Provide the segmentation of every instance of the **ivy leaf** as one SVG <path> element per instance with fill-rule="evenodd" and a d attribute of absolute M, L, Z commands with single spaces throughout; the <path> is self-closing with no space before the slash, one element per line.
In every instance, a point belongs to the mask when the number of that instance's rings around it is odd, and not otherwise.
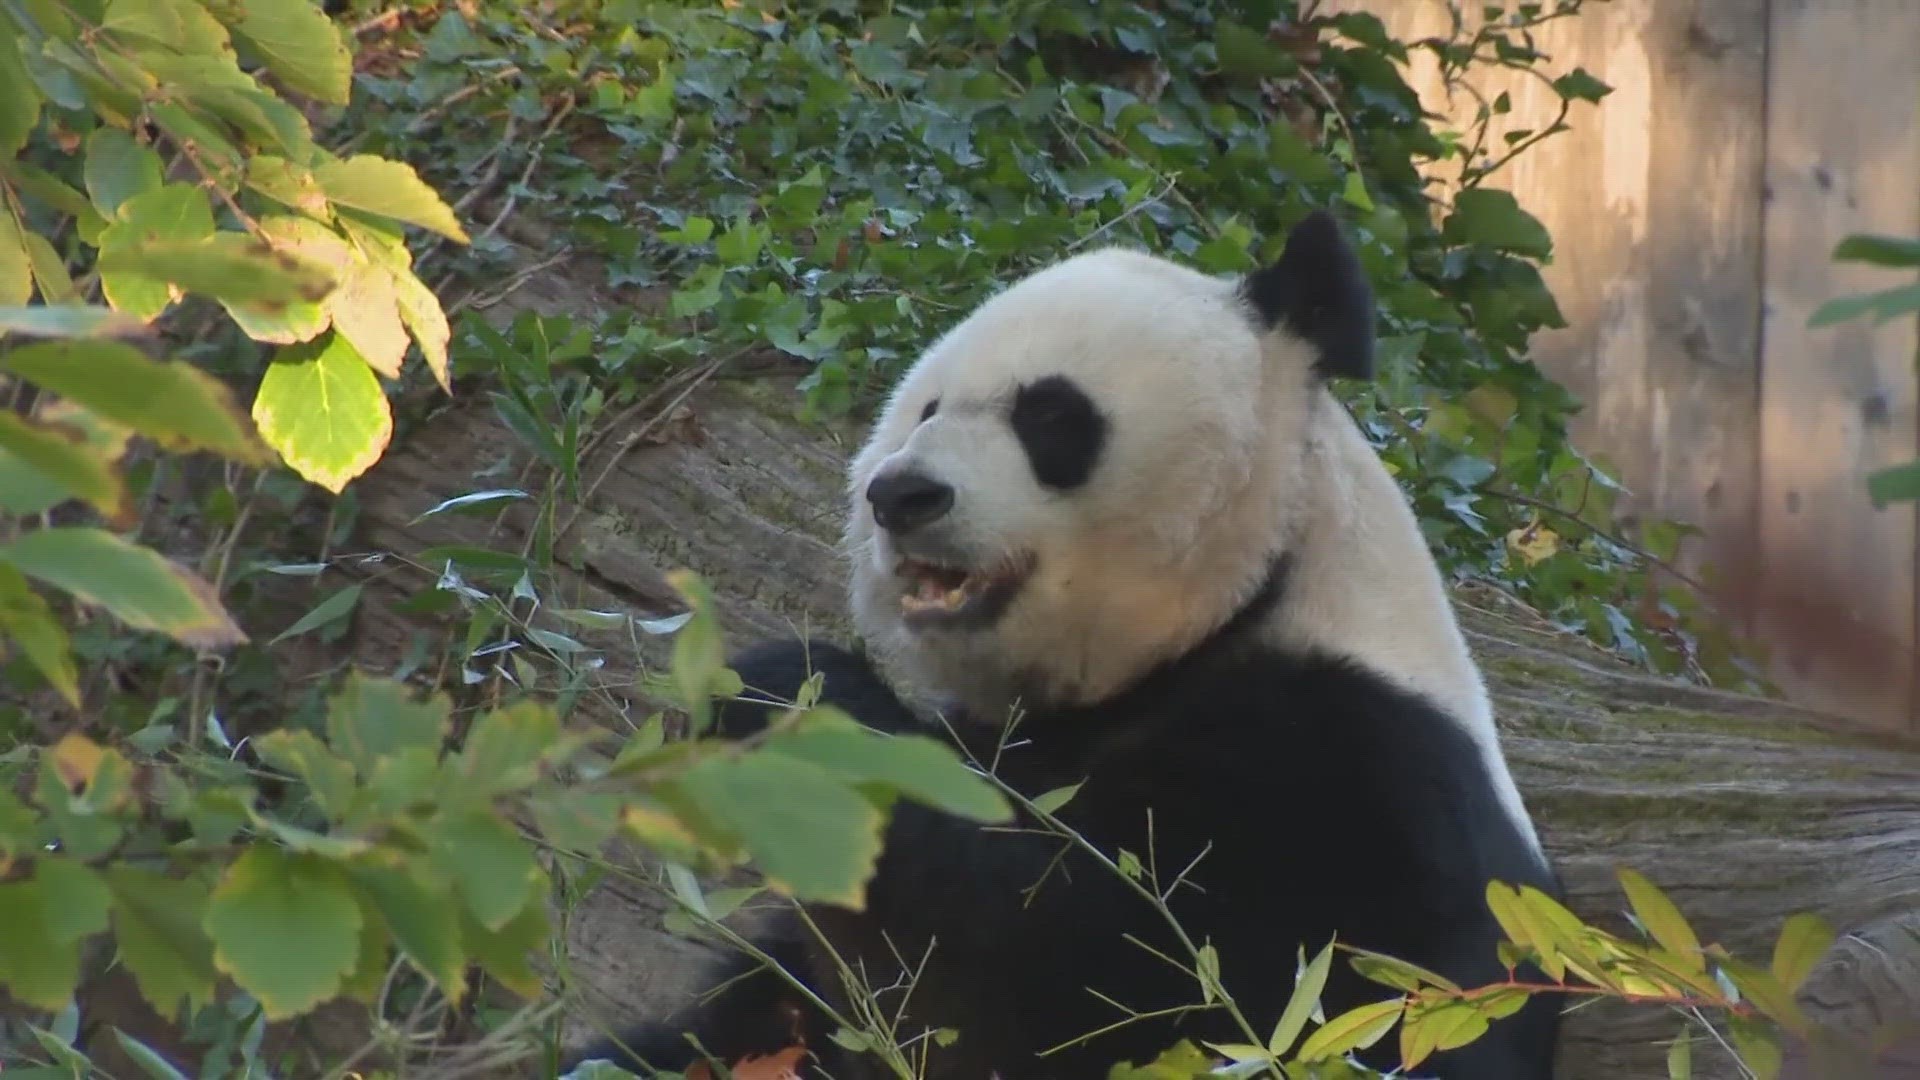
<path fill-rule="evenodd" d="M 84 500 L 114 524 L 127 525 L 131 509 L 122 479 L 109 461 L 103 460 L 89 444 L 83 431 L 26 420 L 10 410 L 0 410 L 0 454 L 7 455 L 60 486 L 66 495 Z"/>
<path fill-rule="evenodd" d="M 312 853 L 288 855 L 267 844 L 256 843 L 230 865 L 208 902 L 202 926 L 214 943 L 214 965 L 259 1001 L 271 1022 L 303 1013 L 334 995 L 359 958 L 362 914 L 346 875 L 334 864 Z"/>
<path fill-rule="evenodd" d="M 1871 234 L 1854 234 L 1846 237 L 1837 244 L 1831 256 L 1832 261 L 1857 262 L 1883 267 L 1902 268 L 1920 266 L 1920 239 Z"/>
<path fill-rule="evenodd" d="M 284 347 L 269 367 L 255 398 L 253 416 L 263 436 L 302 477 L 336 494 L 380 459 L 392 435 L 392 412 L 375 373 L 339 333 Z"/>
<path fill-rule="evenodd" d="M 1442 227 L 1442 242 L 1451 245 L 1479 245 L 1545 260 L 1551 255 L 1551 238 L 1544 225 L 1521 207 L 1510 192 L 1486 188 L 1469 188 L 1455 195 L 1454 207 Z"/>
<path fill-rule="evenodd" d="M 161 632 L 189 646 L 214 649 L 246 642 L 247 638 L 223 608 L 214 590 L 204 579 L 150 549 L 132 543 L 103 530 L 85 527 L 50 527 L 29 532 L 0 547 L 0 562 L 9 563 L 27 576 L 64 591 L 82 601 L 101 606 L 132 628 Z"/>
<path fill-rule="evenodd" d="M 1612 92 L 1612 87 L 1594 76 L 1583 68 L 1576 67 L 1573 71 L 1553 79 L 1552 84 L 1556 92 L 1563 98 L 1597 103 L 1608 94 Z"/>
<path fill-rule="evenodd" d="M 157 152 L 135 141 L 128 131 L 102 124 L 87 137 L 83 179 L 87 191 L 94 205 L 105 218 L 113 220 L 124 203 L 137 196 L 161 188 L 163 181 L 163 164 Z"/>
<path fill-rule="evenodd" d="M 66 630 L 55 618 L 47 601 L 31 589 L 25 578 L 13 566 L 0 564 L 0 629 L 20 650 L 48 682 L 72 707 L 80 707 L 77 669 Z"/>
<path fill-rule="evenodd" d="M 419 749 L 437 753 L 449 725 L 450 704 L 443 694 L 435 693 L 423 701 L 412 698 L 404 684 L 394 680 L 370 677 L 356 669 L 350 672 L 330 700 L 326 722 L 327 738 L 332 750 L 354 764 L 362 777 L 370 776 L 380 761 L 407 749 Z"/>
<path fill-rule="evenodd" d="M 214 946 L 201 925 L 209 900 L 208 886 L 198 879 L 169 877 L 122 862 L 109 865 L 104 872 L 112 898 L 112 923 L 120 958 L 132 974 L 143 996 L 163 1016 L 174 1016 L 183 998 L 191 1009 L 211 1002 L 218 975 L 214 963 Z"/>
<path fill-rule="evenodd" d="M 406 955 L 431 978 L 452 1004 L 461 1001 L 466 988 L 464 972 L 466 960 L 460 933 L 461 921 L 448 916 L 444 885 L 426 880 L 412 869 L 358 863 L 349 867 L 349 874 L 368 895 L 387 928 Z"/>
<path fill-rule="evenodd" d="M 239 0 L 236 17 L 229 23 L 237 37 L 261 56 L 268 69 L 293 90 L 329 104 L 343 106 L 349 103 L 352 74 L 352 56 L 338 28 L 318 5 L 308 0 Z"/>
<path fill-rule="evenodd" d="M 430 186 L 421 180 L 410 165 L 373 155 L 363 154 L 327 162 L 316 168 L 315 175 L 326 194 L 334 203 L 426 228 L 463 244 L 470 241 L 453 211 Z"/>
<path fill-rule="evenodd" d="M 131 345 L 111 340 L 68 339 L 35 343 L 0 355 L 0 369 L 54 392 L 103 417 L 150 438 L 164 448 L 177 451 L 208 450 L 243 464 L 261 466 L 272 462 L 272 453 L 253 430 L 226 383 L 185 361 L 155 361 Z"/>
<path fill-rule="evenodd" d="M 440 819 L 431 829 L 427 840 L 438 869 L 457 883 L 467 908 L 484 929 L 498 931 L 526 906 L 540 876 L 531 845 L 500 817 L 483 809 L 469 813 Z"/>

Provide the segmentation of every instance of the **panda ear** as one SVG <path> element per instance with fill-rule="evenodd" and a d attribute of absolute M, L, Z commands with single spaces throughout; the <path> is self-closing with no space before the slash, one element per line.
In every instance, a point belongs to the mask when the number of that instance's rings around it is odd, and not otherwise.
<path fill-rule="evenodd" d="M 1316 348 L 1315 370 L 1324 378 L 1372 379 L 1374 372 L 1374 303 L 1368 278 L 1333 215 L 1316 209 L 1291 229 L 1279 260 L 1246 276 L 1241 289 L 1266 330 L 1285 330 L 1305 339 Z"/>

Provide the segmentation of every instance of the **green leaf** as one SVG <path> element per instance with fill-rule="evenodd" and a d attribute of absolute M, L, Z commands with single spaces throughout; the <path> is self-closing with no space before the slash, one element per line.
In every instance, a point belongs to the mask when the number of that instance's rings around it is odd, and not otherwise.
<path fill-rule="evenodd" d="M 349 103 L 352 74 L 352 56 L 339 30 L 318 5 L 308 0 L 240 0 L 229 24 L 237 36 L 259 54 L 269 70 L 293 90 L 329 104 L 344 105 Z"/>
<path fill-rule="evenodd" d="M 1034 807 L 1045 814 L 1054 815 L 1075 796 L 1084 782 L 1064 786 L 1047 791 L 1031 800 Z"/>
<path fill-rule="evenodd" d="M 257 222 L 262 233 L 277 249 L 328 269 L 337 280 L 344 280 L 358 259 L 353 250 L 336 232 L 319 222 L 303 216 L 280 214 L 263 216 Z M 284 345 L 312 340 L 330 325 L 333 318 L 325 302 L 299 301 L 278 306 L 266 306 L 235 302 L 222 303 L 230 316 L 254 340 Z M 319 199 L 324 212 L 324 196 Z"/>
<path fill-rule="evenodd" d="M 259 466 L 272 462 L 272 455 L 253 430 L 228 387 L 217 378 L 184 361 L 154 361 L 129 344 L 107 340 L 70 339 L 38 342 L 0 354 L 0 368 L 84 406 L 87 410 L 155 440 L 162 447 L 177 451 L 208 450 L 243 464 Z"/>
<path fill-rule="evenodd" d="M 1668 1080 L 1692 1080 L 1691 1050 L 1692 1042 L 1691 1029 L 1683 1028 L 1670 1044 L 1666 1060 Z"/>
<path fill-rule="evenodd" d="M 122 314 L 109 307 L 74 303 L 0 307 L 0 337 L 12 334 L 44 338 L 89 338 L 127 336 L 144 333 L 147 327 L 141 320 Z"/>
<path fill-rule="evenodd" d="M 171 183 L 145 190 L 127 199 L 118 210 L 118 218 L 106 226 L 97 238 L 103 260 L 109 254 L 135 249 L 141 244 L 166 240 L 191 241 L 209 237 L 217 230 L 206 192 L 191 183 Z M 101 268 L 101 285 L 108 301 L 117 310 L 144 321 L 155 318 L 180 296 L 177 290 L 167 282 L 142 272 L 113 269 L 111 261 Z"/>
<path fill-rule="evenodd" d="M 450 705 L 444 694 L 434 693 L 423 701 L 412 698 L 403 682 L 371 677 L 357 670 L 350 671 L 330 700 L 326 722 L 327 738 L 332 750 L 354 764 L 363 778 L 371 775 L 378 760 L 406 749 L 421 749 L 437 754 L 448 728 Z"/>
<path fill-rule="evenodd" d="M 25 236 L 20 232 L 13 215 L 0 205 L 0 304 L 15 306 L 25 305 L 33 296 L 33 285 L 31 257 L 25 245 Z"/>
<path fill-rule="evenodd" d="M 997 787 L 968 768 L 946 744 L 925 736 L 880 734 L 864 728 L 839 711 L 819 706 L 798 727 L 770 738 L 764 748 L 817 765 L 850 784 L 874 783 L 893 788 L 918 801 L 957 816 L 988 823 L 1004 823 L 1013 819 L 1012 809 Z"/>
<path fill-rule="evenodd" d="M 559 721 L 552 708 L 536 701 L 521 701 L 510 707 L 490 712 L 475 722 L 455 766 L 465 789 L 478 796 L 487 797 L 528 787 L 538 779 L 541 762 L 560 734 Z"/>
<path fill-rule="evenodd" d="M 101 28 L 118 36 L 138 38 L 189 54 L 231 55 L 231 47 L 227 30 L 195 0 L 110 0 L 101 19 Z"/>
<path fill-rule="evenodd" d="M 10 410 L 0 410 L 0 452 L 13 458 L 60 486 L 66 495 L 86 501 L 111 522 L 126 525 L 132 508 L 119 472 L 90 445 L 84 431 L 25 420 Z"/>
<path fill-rule="evenodd" d="M 1809 328 L 1819 328 L 1871 314 L 1875 326 L 1894 318 L 1920 311 L 1920 282 L 1864 294 L 1842 297 L 1826 302 L 1810 316 L 1807 324 Z"/>
<path fill-rule="evenodd" d="M 188 293 L 206 296 L 224 302 L 274 310 L 300 302 L 315 302 L 325 298 L 337 283 L 332 271 L 287 252 L 274 249 L 268 242 L 245 233 L 228 231 L 192 240 L 150 240 L 102 248 L 99 264 L 102 274 L 131 274 L 170 284 Z"/>
<path fill-rule="evenodd" d="M 337 590 L 272 639 L 269 646 L 345 619 L 355 608 L 364 588 L 363 583 L 355 583 Z"/>
<path fill-rule="evenodd" d="M 354 968 L 359 954 L 362 915 L 345 874 L 333 863 L 315 854 L 287 855 L 269 844 L 256 843 L 229 866 L 208 902 L 202 926 L 215 944 L 214 965 L 260 1001 L 269 1022 L 298 1015 L 331 998 Z"/>
<path fill-rule="evenodd" d="M 429 185 L 422 181 L 410 165 L 373 155 L 361 154 L 345 159 L 326 162 L 316 168 L 315 175 L 325 193 L 334 203 L 426 228 L 461 243 L 470 241 L 452 210 Z"/>
<path fill-rule="evenodd" d="M 400 948 L 419 969 L 429 976 L 454 1005 L 463 998 L 466 987 L 464 972 L 466 961 L 460 934 L 460 921 L 448 917 L 444 883 L 427 881 L 416 871 L 408 868 L 357 863 L 349 867 L 349 874 L 373 901 L 373 905 Z"/>
<path fill-rule="evenodd" d="M 356 262 L 350 266 L 339 288 L 327 297 L 324 306 L 331 317 L 335 332 L 346 338 L 367 364 L 389 379 L 398 378 L 410 341 L 407 328 L 401 317 L 397 288 L 393 276 L 382 267 Z"/>
<path fill-rule="evenodd" d="M 1795 993 L 1829 951 L 1836 938 L 1835 930 L 1821 917 L 1812 913 L 1796 913 L 1787 919 L 1776 942 L 1771 963 L 1771 972 L 1783 990 L 1789 994 Z"/>
<path fill-rule="evenodd" d="M 735 836 L 775 888 L 807 901 L 824 901 L 859 910 L 864 905 L 865 887 L 881 847 L 882 814 L 871 802 L 841 782 L 833 773 L 811 762 L 762 749 L 739 757 L 713 757 L 699 762 L 673 781 L 671 785 L 694 803 L 700 813 Z"/>
<path fill-rule="evenodd" d="M 28 253 L 31 271 L 43 301 L 50 304 L 67 304 L 76 298 L 75 288 L 62 257 L 45 237 L 29 230 L 24 236 L 25 248 Z"/>
<path fill-rule="evenodd" d="M 1442 229 L 1442 242 L 1451 245 L 1480 245 L 1545 260 L 1551 253 L 1551 238 L 1546 229 L 1538 220 L 1522 208 L 1511 193 L 1494 189 L 1470 188 L 1456 194 L 1452 213 L 1447 218 Z"/>
<path fill-rule="evenodd" d="M 1343 1055 L 1350 1051 L 1367 1048 L 1384 1036 L 1401 1016 L 1403 999 L 1394 999 L 1357 1007 L 1347 1012 L 1330 1018 L 1307 1038 L 1295 1056 L 1297 1060 L 1308 1062 L 1320 1061 Z"/>
<path fill-rule="evenodd" d="M 336 494 L 380 459 L 392 435 L 392 413 L 375 374 L 340 334 L 328 333 L 310 342 L 298 343 L 281 349 L 262 380 L 252 413 L 263 436 L 302 477 Z"/>
<path fill-rule="evenodd" d="M 1267 1050 L 1277 1057 L 1285 1054 L 1302 1032 L 1307 1021 L 1319 1003 L 1330 969 L 1334 946 L 1331 940 L 1299 974 L 1293 991 L 1268 1041 Z"/>
<path fill-rule="evenodd" d="M 162 1016 L 175 1016 L 183 999 L 191 1009 L 211 1002 L 218 976 L 214 963 L 214 945 L 201 926 L 210 896 L 207 884 L 195 878 L 173 878 L 121 862 L 109 865 L 104 872 L 112 898 L 112 922 L 120 959 L 130 970 L 143 997 Z"/>
<path fill-rule="evenodd" d="M 1773 1030 L 1749 1017 L 1733 1016 L 1727 1018 L 1727 1028 L 1739 1056 L 1757 1080 L 1776 1080 L 1783 1066 L 1783 1054 Z"/>
<path fill-rule="evenodd" d="M 1883 509 L 1890 503 L 1920 500 L 1920 460 L 1873 471 L 1867 478 L 1867 488 L 1870 499 L 1876 509 Z"/>
<path fill-rule="evenodd" d="M 298 778 L 307 786 L 316 804 L 330 820 L 339 820 L 350 807 L 355 791 L 353 766 L 327 748 L 312 732 L 304 730 L 280 729 L 255 737 L 252 745 L 266 763 Z"/>
<path fill-rule="evenodd" d="M 0 885 L 0 981 L 17 1001 L 48 1011 L 58 1011 L 69 1003 L 79 978 L 80 947 L 86 938 L 106 928 L 107 891 L 93 871 L 68 859 L 46 856 L 36 860 L 33 878 Z"/>
<path fill-rule="evenodd" d="M 113 1027 L 113 1032 L 122 1050 L 154 1080 L 188 1080 L 187 1076 L 172 1066 L 155 1051 L 129 1036 L 118 1027 Z"/>
<path fill-rule="evenodd" d="M 1831 256 L 1833 261 L 1858 262 L 1885 267 L 1904 268 L 1920 266 L 1920 239 L 1870 234 L 1854 234 L 1846 237 L 1837 245 Z"/>
<path fill-rule="evenodd" d="M 464 909 L 458 912 L 461 939 L 470 955 L 490 977 L 525 998 L 536 998 L 542 991 L 542 981 L 529 965 L 528 956 L 545 948 L 551 934 L 547 914 L 545 875 L 538 875 L 533 891 L 534 897 L 525 908 L 497 930 L 490 930 L 480 924 Z"/>
<path fill-rule="evenodd" d="M 1353 954 L 1350 964 L 1358 973 L 1372 981 L 1410 992 L 1416 992 L 1424 987 L 1437 986 L 1458 994 L 1461 989 L 1456 983 L 1428 969 L 1394 957 L 1349 947 Z"/>
<path fill-rule="evenodd" d="M 0 46 L 0 161 L 9 160 L 25 146 L 31 133 L 38 123 L 42 98 L 23 61 L 16 40 L 10 40 Z"/>
<path fill-rule="evenodd" d="M 23 576 L 10 565 L 0 564 L 0 629 L 20 650 L 48 682 L 76 709 L 80 706 L 77 669 L 66 630 L 55 618 L 46 600 L 32 590 Z"/>
<path fill-rule="evenodd" d="M 155 552 L 99 529 L 83 527 L 52 527 L 29 532 L 0 547 L 0 561 L 9 563 L 28 576 L 105 609 L 132 628 L 162 632 L 189 646 L 212 649 L 243 643 L 248 639 L 229 617 L 211 586 L 204 579 Z"/>
<path fill-rule="evenodd" d="M 1705 962 L 1697 936 L 1679 910 L 1664 893 L 1638 872 L 1623 867 L 1617 869 L 1617 875 L 1627 895 L 1636 917 L 1658 943 L 1686 965 L 1690 971 L 1705 972 Z"/>
<path fill-rule="evenodd" d="M 468 909 L 483 928 L 497 932 L 527 905 L 540 875 L 531 845 L 501 818 L 487 811 L 477 811 L 438 820 L 430 830 L 428 840 L 437 868 L 457 883 Z"/>
<path fill-rule="evenodd" d="M 163 181 L 163 164 L 158 154 L 150 147 L 137 143 L 128 132 L 103 124 L 93 130 L 86 140 L 86 156 L 83 171 L 84 184 L 93 203 L 103 216 L 113 221 L 124 203 L 136 196 L 159 189 Z"/>
<path fill-rule="evenodd" d="M 1576 69 L 1552 80 L 1552 84 L 1556 92 L 1563 98 L 1597 103 L 1608 94 L 1612 92 L 1612 87 L 1594 76 L 1583 68 Z"/>

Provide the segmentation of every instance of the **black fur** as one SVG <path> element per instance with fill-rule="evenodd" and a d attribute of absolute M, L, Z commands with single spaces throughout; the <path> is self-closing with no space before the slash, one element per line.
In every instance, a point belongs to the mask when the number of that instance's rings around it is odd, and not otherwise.
<path fill-rule="evenodd" d="M 1255 641 L 1253 617 L 1237 619 L 1207 643 L 1097 708 L 1029 708 L 999 771 L 1028 796 L 1085 780 L 1059 816 L 1112 858 L 1123 849 L 1157 867 L 1164 884 L 1212 845 L 1169 902 L 1192 939 L 1217 947 L 1224 983 L 1255 1025 L 1272 1025 L 1291 992 L 1297 948 L 1314 954 L 1332 937 L 1418 963 L 1468 986 L 1499 979 L 1498 930 L 1483 901 L 1489 877 L 1558 892 L 1553 872 L 1535 860 L 1499 805 L 1474 744 L 1455 721 L 1357 665 L 1327 656 L 1278 652 Z M 903 800 L 896 805 L 864 913 L 825 908 L 814 914 L 843 957 L 866 964 L 869 983 L 884 985 L 898 972 L 897 954 L 917 963 L 931 938 L 937 945 L 909 1000 L 903 1039 L 935 1026 L 959 1030 L 958 1042 L 932 1052 L 929 1077 L 969 1080 L 1087 1080 L 1121 1060 L 1143 1062 L 1182 1038 L 1237 1042 L 1245 1038 L 1217 1011 L 1135 1022 L 1042 1059 L 1038 1053 L 1123 1019 L 1091 989 L 1139 1012 L 1197 1003 L 1194 980 L 1122 937 L 1131 934 L 1168 956 L 1185 958 L 1160 917 L 1107 871 L 1049 836 L 983 829 Z M 864 659 L 831 645 L 781 642 L 748 649 L 733 660 L 748 686 L 791 701 L 810 671 L 824 672 L 824 696 L 878 730 L 924 730 Z M 790 1030 L 765 1018 L 778 1004 L 768 980 L 732 991 L 699 1017 L 659 1019 L 636 1038 L 653 1065 L 684 1069 L 696 1057 L 676 1032 L 689 1029 L 726 1061 L 791 1045 Z M 1465 1048 L 1428 1059 L 1414 1074 L 1457 1080 L 1545 1080 L 1550 1077 L 1559 1003 L 1542 996 Z M 803 1038 L 837 1079 L 883 1075 L 833 1044 L 819 1017 L 809 1016 Z M 1327 1014 L 1392 995 L 1336 960 L 1326 993 Z M 766 723 L 766 707 L 734 704 L 722 711 L 723 731 L 736 738 Z M 1380 1069 L 1396 1065 L 1397 1037 L 1390 1033 L 1363 1058 Z M 1254 608 L 1272 604 L 1283 584 L 1279 573 Z M 830 976 L 812 983 L 836 1001 L 840 985 Z M 574 1059 L 616 1055 L 603 1045 Z M 988 761 L 993 734 L 973 751 Z"/>
<path fill-rule="evenodd" d="M 1279 260 L 1246 276 L 1241 290 L 1267 329 L 1282 327 L 1312 342 L 1317 348 L 1316 370 L 1325 378 L 1370 379 L 1374 372 L 1374 307 L 1371 287 L 1363 269 L 1332 214 L 1315 210 L 1292 228 Z"/>
<path fill-rule="evenodd" d="M 1072 379 L 1059 375 L 1048 375 L 1022 386 L 1016 395 L 1009 420 L 1027 456 L 1032 472 L 1042 485 L 1059 490 L 1070 490 L 1084 484 L 1091 476 L 1106 441 L 1107 420 L 1087 394 Z"/>

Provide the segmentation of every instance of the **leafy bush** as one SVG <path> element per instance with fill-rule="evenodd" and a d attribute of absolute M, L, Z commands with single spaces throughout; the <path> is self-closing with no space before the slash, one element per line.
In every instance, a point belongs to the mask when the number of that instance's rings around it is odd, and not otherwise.
<path fill-rule="evenodd" d="M 669 713 L 698 733 L 711 696 L 734 691 L 702 585 L 682 579 L 687 615 L 660 623 L 572 611 L 673 641 L 674 663 L 647 687 L 662 710 L 619 737 L 563 724 L 584 685 L 584 646 L 524 614 L 565 524 L 593 492 L 579 465 L 617 413 L 764 344 L 807 364 L 804 404 L 824 416 L 860 408 L 936 330 L 1009 276 L 1092 243 L 1132 242 L 1222 273 L 1255 265 L 1310 208 L 1339 207 L 1381 292 L 1384 378 L 1349 403 L 1402 482 L 1448 571 L 1508 588 L 1569 628 L 1660 670 L 1739 680 L 1726 643 L 1658 573 L 1686 530 L 1668 524 L 1633 544 L 1604 525 L 1614 482 L 1566 441 L 1572 399 L 1525 360 L 1528 335 L 1563 320 L 1539 273 L 1552 241 L 1511 196 L 1486 185 L 1503 163 L 1561 125 L 1486 146 L 1494 99 L 1466 132 L 1436 131 L 1394 65 L 1427 48 L 1456 80 L 1495 64 L 1536 74 L 1572 108 L 1607 91 L 1584 71 L 1548 73 L 1528 34 L 1580 4 L 1528 5 L 1470 31 L 1409 46 L 1368 16 L 1304 17 L 1292 3 L 951 3 L 878 11 L 850 0 L 685 7 L 644 0 L 362 11 L 372 50 L 307 0 L 21 0 L 0 5 L 0 336 L 0 628 L 10 649 L 0 772 L 0 988 L 41 1017 L 18 1042 L 58 1068 L 84 1070 L 72 997 L 83 975 L 117 962 L 149 1003 L 224 1066 L 301 1070 L 298 1056 L 262 1061 L 265 1026 L 347 997 L 382 1017 L 364 1052 L 406 1058 L 415 1028 L 385 1021 L 407 1001 L 411 1024 L 474 1005 L 471 978 L 538 998 L 534 953 L 554 953 L 550 898 L 616 872 L 668 892 L 684 919 L 708 928 L 748 894 L 703 892 L 691 872 L 752 862 L 779 893 L 820 901 L 858 898 L 890 799 L 904 795 L 989 821 L 1010 813 L 1005 796 L 939 746 L 869 739 L 828 709 L 801 709 L 769 740 L 745 749 L 666 735 Z M 275 694 L 280 641 L 343 633 L 363 586 L 340 587 L 267 644 L 248 640 L 239 601 L 275 602 L 257 580 L 325 575 L 353 513 L 352 482 L 382 457 L 416 384 L 446 390 L 477 382 L 544 472 L 532 488 L 545 524 L 529 552 L 443 551 L 386 564 L 431 582 L 416 598 L 462 615 L 455 668 L 490 697 L 474 710 L 404 686 L 413 663 Z M 522 279 L 505 238 L 536 218 L 597 255 L 634 308 L 588 324 L 527 315 L 503 330 L 476 315 Z M 612 835 L 635 838 L 671 863 L 665 884 L 597 860 Z M 1329 1060 L 1373 1034 L 1396 1005 L 1304 1038 Z M 1515 948 L 1590 956 L 1593 942 L 1559 922 L 1553 941 L 1515 934 Z M 1641 993 L 1608 959 L 1576 968 L 1610 992 Z M 1260 1046 L 1279 1055 L 1306 1027 L 1298 1004 Z M 817 813 L 796 819 L 754 795 L 801 790 Z M 450 499 L 439 512 L 530 496 L 504 487 Z M 119 1033 L 119 1046 L 156 1076 L 173 1075 L 157 1053 Z M 488 1038 L 522 1038 L 550 1016 L 535 1007 Z M 331 495 L 319 522 L 299 516 L 305 482 Z M 503 665 L 475 659 L 500 642 L 528 646 Z M 527 693 L 544 669 L 559 675 L 556 693 Z"/>

